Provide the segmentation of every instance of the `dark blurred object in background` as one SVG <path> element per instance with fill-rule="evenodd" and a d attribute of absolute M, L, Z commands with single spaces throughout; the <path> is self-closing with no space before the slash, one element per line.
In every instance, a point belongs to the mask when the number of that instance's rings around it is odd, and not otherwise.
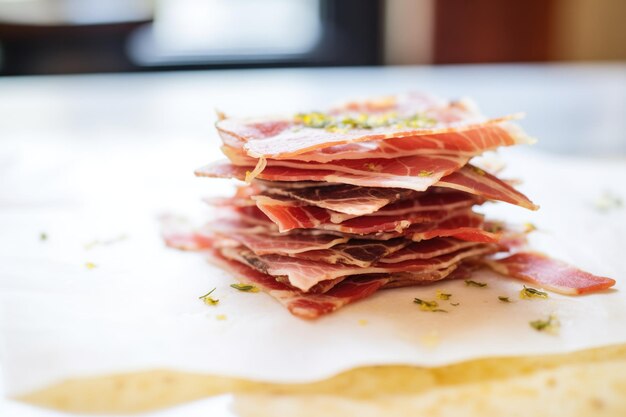
<path fill-rule="evenodd" d="M 101 5 L 113 0 L 23 0 L 19 2 L 0 0 L 0 44 L 4 53 L 0 73 L 8 75 L 31 74 L 124 71 L 194 68 L 223 68 L 340 65 L 376 65 L 381 63 L 381 32 L 382 0 L 203 0 L 115 0 L 119 13 L 102 13 L 102 19 L 80 19 L 86 13 L 94 18 L 94 12 L 80 2 Z M 57 16 L 54 22 L 41 18 L 41 10 L 46 4 L 50 10 L 46 13 Z M 129 11 L 124 14 L 124 3 Z"/>
<path fill-rule="evenodd" d="M 597 60 L 626 60 L 626 0 L 535 0 L 513 1 L 489 0 L 113 0 L 0 0 L 0 74 L 5 75 L 192 69 L 261 67 L 430 64 L 499 62 L 579 61 Z"/>

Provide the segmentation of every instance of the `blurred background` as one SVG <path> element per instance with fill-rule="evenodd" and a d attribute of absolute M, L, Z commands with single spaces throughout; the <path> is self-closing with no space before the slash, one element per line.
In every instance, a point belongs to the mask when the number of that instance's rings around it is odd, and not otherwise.
<path fill-rule="evenodd" d="M 117 0 L 0 0 L 0 75 L 121 72 L 190 69 L 378 65 L 626 60 L 626 0 L 535 0 L 513 1 L 488 0 Z"/>

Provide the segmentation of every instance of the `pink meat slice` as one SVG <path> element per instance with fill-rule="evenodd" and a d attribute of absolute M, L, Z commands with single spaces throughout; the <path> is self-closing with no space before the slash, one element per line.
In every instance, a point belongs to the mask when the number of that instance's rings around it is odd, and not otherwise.
<path fill-rule="evenodd" d="M 351 143 L 327 147 L 297 155 L 294 159 L 313 162 L 327 162 L 335 160 L 359 159 L 366 155 L 373 158 L 395 158 L 408 155 L 447 154 L 474 156 L 499 147 L 532 142 L 517 126 L 509 123 L 502 123 L 482 126 L 478 128 L 440 134 L 397 138 L 375 141 Z"/>
<path fill-rule="evenodd" d="M 399 119 L 419 115 L 436 122 L 426 127 L 384 126 L 365 129 L 358 128 L 346 130 L 341 129 L 335 130 L 323 129 L 304 126 L 295 118 L 235 119 L 223 119 L 215 125 L 224 143 L 233 147 L 242 147 L 245 152 L 252 157 L 281 158 L 292 158 L 297 155 L 337 145 L 430 135 L 444 134 L 477 129 L 487 126 L 497 125 L 516 116 L 510 116 L 494 119 L 486 119 L 469 106 L 459 102 L 449 102 L 432 98 L 424 99 L 424 96 L 413 94 L 379 99 L 367 100 L 331 110 L 327 113 L 337 116 L 358 116 L 364 114 L 373 115 L 388 114 L 392 111 Z M 387 104 L 372 107 L 369 103 L 382 102 Z"/>
<path fill-rule="evenodd" d="M 398 218 L 409 216 L 413 213 L 436 210 L 441 211 L 445 210 L 450 211 L 479 204 L 485 201 L 480 198 L 464 192 L 452 192 L 440 193 L 415 193 L 409 198 L 384 206 L 378 210 L 360 215 L 365 217 L 376 216 L 394 216 Z M 289 217 L 293 207 L 297 207 L 297 211 L 310 212 L 310 216 L 337 224 L 360 216 L 325 209 L 326 215 L 322 215 L 317 205 L 305 205 L 301 200 L 280 196 L 270 196 L 262 194 L 251 197 L 256 201 L 258 207 L 267 214 L 266 210 L 271 210 L 279 218 L 284 217 L 280 213 L 281 209 L 285 211 L 284 216 Z"/>
<path fill-rule="evenodd" d="M 297 181 L 336 182 L 365 187 L 402 188 L 418 191 L 424 191 L 422 177 L 404 177 L 402 181 L 386 178 L 375 173 L 371 172 L 366 176 L 328 171 L 301 169 L 282 167 L 268 167 L 257 177 L 265 180 L 277 182 L 286 181 L 290 182 Z M 444 177 L 432 185 L 439 187 L 456 189 L 493 200 L 509 202 L 535 211 L 538 207 L 525 196 L 517 191 L 510 185 L 498 179 L 494 176 L 468 164 L 457 171 Z M 243 180 L 247 171 L 255 169 L 252 167 L 239 167 L 226 162 L 217 162 L 196 170 L 196 175 L 201 176 L 219 178 L 235 178 Z"/>
<path fill-rule="evenodd" d="M 209 261 L 224 270 L 237 277 L 241 282 L 255 286 L 273 297 L 290 311 L 295 316 L 305 319 L 315 319 L 332 312 L 345 305 L 370 296 L 389 281 L 389 277 L 367 277 L 351 280 L 345 280 L 335 285 L 323 294 L 305 293 L 288 284 L 277 281 L 273 276 L 262 273 L 239 262 L 227 259 L 217 251 L 210 251 L 209 256 Z"/>
<path fill-rule="evenodd" d="M 465 258 L 492 253 L 496 250 L 493 245 L 480 245 L 474 247 L 460 250 L 455 253 L 428 259 L 416 259 L 390 264 L 378 263 L 366 268 L 351 265 L 339 264 L 331 264 L 277 255 L 256 255 L 251 251 L 241 248 L 226 248 L 221 250 L 221 255 L 248 265 L 262 272 L 276 277 L 285 276 L 294 287 L 307 291 L 320 282 L 353 275 L 387 273 L 422 273 L 446 268 L 459 262 Z"/>
<path fill-rule="evenodd" d="M 481 243 L 465 241 L 452 238 L 435 238 L 418 242 L 413 242 L 399 250 L 380 259 L 380 263 L 399 263 L 416 259 L 427 259 L 451 253 L 480 244 Z"/>
<path fill-rule="evenodd" d="M 491 200 L 501 201 L 526 208 L 532 210 L 536 210 L 540 207 L 533 203 L 524 195 L 516 190 L 510 185 L 503 181 L 479 168 L 469 165 L 441 179 L 436 186 L 454 189 L 481 196 Z"/>
<path fill-rule="evenodd" d="M 615 285 L 615 280 L 605 277 L 597 276 L 579 269 L 559 260 L 552 259 L 542 254 L 529 252 L 520 252 L 505 258 L 497 260 L 486 260 L 485 264 L 500 274 L 525 281 L 546 289 L 559 293 L 569 295 L 575 295 L 603 291 Z"/>
<path fill-rule="evenodd" d="M 300 202 L 304 205 L 310 205 L 332 210 L 333 212 L 356 216 L 374 213 L 389 204 L 399 200 L 407 198 L 414 193 L 410 190 L 374 187 L 363 187 L 340 184 L 320 185 L 303 188 L 284 188 L 272 187 L 262 191 L 260 194 L 275 198 L 279 197 Z"/>
<path fill-rule="evenodd" d="M 259 174 L 271 169 L 291 168 L 305 170 L 315 170 L 323 172 L 332 171 L 336 173 L 358 176 L 374 176 L 378 178 L 384 178 L 389 182 L 406 183 L 406 177 L 413 177 L 413 189 L 417 191 L 423 191 L 437 182 L 440 178 L 457 170 L 467 163 L 471 157 L 460 155 L 446 155 L 432 154 L 430 155 L 411 155 L 391 159 L 375 158 L 344 160 L 331 161 L 326 163 L 306 162 L 295 160 L 266 160 L 263 170 L 248 169 L 248 167 L 255 166 L 258 161 L 245 156 L 227 155 L 234 165 L 246 167 L 246 172 L 254 171 L 256 176 L 263 178 Z"/>
<path fill-rule="evenodd" d="M 470 211 L 464 212 L 451 212 L 447 218 L 432 223 L 420 224 L 414 224 L 403 230 L 399 231 L 378 232 L 365 235 L 352 234 L 329 230 L 307 229 L 299 229 L 284 233 L 278 232 L 278 228 L 268 217 L 255 207 L 240 207 L 235 209 L 239 218 L 218 218 L 212 227 L 219 228 L 219 224 L 237 223 L 240 233 L 255 233 L 262 231 L 281 236 L 294 232 L 305 235 L 332 234 L 345 237 L 378 240 L 387 240 L 399 237 L 403 237 L 415 241 L 427 240 L 437 237 L 453 237 L 463 240 L 486 243 L 497 243 L 501 236 L 501 232 L 493 232 L 485 230 L 483 226 L 485 216 Z"/>
<path fill-rule="evenodd" d="M 401 249 L 411 242 L 404 239 L 399 238 L 384 241 L 352 239 L 348 242 L 337 245 L 327 249 L 314 249 L 288 255 L 297 258 L 332 264 L 338 263 L 358 266 L 363 268 L 368 267 L 377 261 L 392 254 Z"/>
<path fill-rule="evenodd" d="M 327 210 L 311 206 L 299 207 L 267 204 L 257 201 L 257 207 L 278 226 L 280 232 L 301 228 L 317 228 L 315 229 L 362 235 L 395 230 L 399 232 L 416 223 L 431 223 L 447 217 L 450 212 L 445 209 L 409 212 L 401 216 L 361 216 L 348 219 L 340 223 L 333 223 Z"/>

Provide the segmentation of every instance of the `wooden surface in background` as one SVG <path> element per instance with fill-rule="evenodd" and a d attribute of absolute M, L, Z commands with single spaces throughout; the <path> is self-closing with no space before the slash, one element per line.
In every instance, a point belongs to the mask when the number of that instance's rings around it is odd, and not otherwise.
<path fill-rule="evenodd" d="M 437 0 L 435 7 L 435 32 L 434 63 L 439 64 L 462 63 L 517 62 L 547 61 L 550 57 L 552 26 L 555 0 L 535 0 L 513 1 L 489 0 Z"/>

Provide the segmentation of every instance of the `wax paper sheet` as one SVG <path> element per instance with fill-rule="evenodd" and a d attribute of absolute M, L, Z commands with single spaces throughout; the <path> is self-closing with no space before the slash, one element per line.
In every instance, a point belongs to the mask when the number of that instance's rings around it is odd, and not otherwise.
<path fill-rule="evenodd" d="M 493 217 L 521 223 L 532 222 L 538 229 L 531 236 L 531 246 L 594 273 L 615 278 L 618 282 L 612 291 L 577 298 L 551 294 L 548 300 L 521 300 L 518 295 L 523 284 L 482 270 L 473 279 L 489 284 L 484 288 L 470 287 L 460 281 L 384 291 L 316 321 L 305 321 L 292 316 L 268 294 L 238 292 L 228 286 L 237 279 L 208 264 L 200 254 L 167 249 L 159 237 L 159 215 L 173 213 L 195 223 L 212 214 L 199 198 L 231 192 L 231 182 L 193 178 L 187 160 L 175 161 L 181 150 L 160 153 L 141 159 L 103 153 L 101 160 L 70 160 L 63 164 L 66 153 L 44 153 L 36 160 L 5 154 L 2 178 L 7 184 L 0 199 L 0 330 L 2 337 L 2 365 L 8 394 L 21 394 L 69 378 L 160 368 L 242 377 L 265 381 L 298 382 L 317 380 L 354 367 L 376 364 L 408 364 L 433 366 L 482 357 L 557 353 L 626 342 L 626 255 L 626 209 L 620 202 L 626 198 L 626 160 L 563 159 L 520 149 L 505 150 L 485 161 L 493 166 L 506 161 L 503 177 L 524 179 L 520 188 L 542 207 L 537 213 L 499 203 L 481 208 Z M 412 302 L 415 297 L 432 300 L 439 289 L 453 296 L 440 304 L 448 313 L 425 312 Z M 554 313 L 561 322 L 559 334 L 538 333 L 528 323 Z M 218 306 L 205 305 L 198 297 L 214 288 Z M 509 296 L 511 303 L 500 302 L 497 296 Z"/>

